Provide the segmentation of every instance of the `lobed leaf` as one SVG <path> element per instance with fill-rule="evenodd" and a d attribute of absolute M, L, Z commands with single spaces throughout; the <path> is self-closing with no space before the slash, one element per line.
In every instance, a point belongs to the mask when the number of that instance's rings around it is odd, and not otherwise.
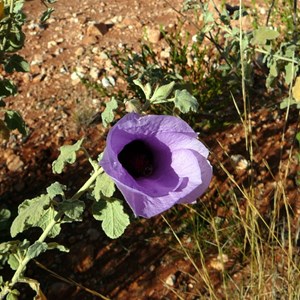
<path fill-rule="evenodd" d="M 114 120 L 114 109 L 115 111 L 118 107 L 118 103 L 117 101 L 113 96 L 110 101 L 106 103 L 106 107 L 104 111 L 103 111 L 101 115 L 103 126 L 106 127 Z"/>
<path fill-rule="evenodd" d="M 72 145 L 67 145 L 60 147 L 60 154 L 58 158 L 52 163 L 52 167 L 53 173 L 57 173 L 58 174 L 62 173 L 63 169 L 66 164 L 73 164 L 76 160 L 76 152 L 80 149 L 83 142 L 83 139 L 81 139 Z"/>
<path fill-rule="evenodd" d="M 82 219 L 82 214 L 85 208 L 85 204 L 83 201 L 77 200 L 65 200 L 61 203 L 60 203 L 58 207 L 60 212 L 64 214 L 72 220 L 77 221 L 81 221 Z"/>
<path fill-rule="evenodd" d="M 10 291 L 8 295 L 6 296 L 6 300 L 18 300 L 20 295 L 20 292 L 18 290 L 14 289 L 15 290 Z"/>
<path fill-rule="evenodd" d="M 13 73 L 14 71 L 19 72 L 28 72 L 30 71 L 30 67 L 28 63 L 22 56 L 15 54 L 13 54 L 5 65 L 5 71 L 8 73 Z"/>
<path fill-rule="evenodd" d="M 280 35 L 278 31 L 271 29 L 267 27 L 261 27 L 255 30 L 254 29 L 253 36 L 254 34 L 252 41 L 253 44 L 264 45 L 268 40 L 272 40 L 277 38 Z"/>
<path fill-rule="evenodd" d="M 21 134 L 26 135 L 28 134 L 28 131 L 25 123 L 23 119 L 20 114 L 16 111 L 12 110 L 6 110 L 5 112 L 5 116 L 4 120 L 8 128 L 9 129 L 11 130 L 18 129 L 18 130 Z"/>
<path fill-rule="evenodd" d="M 56 182 L 52 184 L 47 188 L 47 192 L 51 199 L 52 199 L 56 196 L 60 195 L 64 197 L 64 190 L 66 190 L 66 186 L 59 183 L 60 182 Z"/>
<path fill-rule="evenodd" d="M 174 101 L 175 107 L 176 107 L 183 113 L 187 113 L 190 111 L 197 112 L 199 105 L 196 98 L 190 94 L 187 90 L 176 90 L 175 93 L 175 97 L 173 101 Z"/>
<path fill-rule="evenodd" d="M 17 269 L 19 266 L 19 261 L 16 253 L 11 253 L 8 258 L 8 261 L 7 261 L 9 265 L 12 270 L 17 270 Z"/>
<path fill-rule="evenodd" d="M 101 197 L 101 193 L 106 197 L 110 198 L 111 197 L 112 197 L 115 191 L 115 186 L 114 182 L 106 173 L 102 173 L 97 177 L 93 193 L 96 200 L 99 201 Z"/>
<path fill-rule="evenodd" d="M 168 101 L 167 99 L 172 92 L 175 84 L 175 82 L 173 81 L 168 84 L 161 86 L 155 89 L 154 93 L 150 100 L 151 103 L 162 103 Z"/>
<path fill-rule="evenodd" d="M 32 259 L 40 255 L 41 253 L 46 251 L 48 247 L 46 242 L 35 241 L 34 244 L 30 245 L 27 251 L 27 256 L 31 259 Z"/>
<path fill-rule="evenodd" d="M 44 211 L 44 212 L 35 226 L 38 227 L 39 227 L 43 230 L 45 230 L 49 224 L 49 223 L 58 218 L 58 213 L 51 207 L 48 208 L 48 209 Z M 56 237 L 60 233 L 61 229 L 61 225 L 58 223 L 54 225 L 48 234 L 49 237 L 52 238 Z"/>
<path fill-rule="evenodd" d="M 95 202 L 93 206 L 93 215 L 96 220 L 102 221 L 102 228 L 105 233 L 109 237 L 113 239 L 120 237 L 124 232 L 126 228 L 129 224 L 129 217 L 124 211 L 122 202 L 118 199 L 112 198 L 108 201 L 103 201 Z"/>
<path fill-rule="evenodd" d="M 19 233 L 22 232 L 30 227 L 34 226 L 38 226 L 41 218 L 45 213 L 45 207 L 50 204 L 50 199 L 49 195 L 42 195 L 30 200 L 28 199 L 19 205 L 18 210 L 18 215 L 13 222 L 11 228 L 11 236 L 14 237 Z"/>
<path fill-rule="evenodd" d="M 133 79 L 133 83 L 141 88 L 143 92 L 145 95 L 146 100 L 150 100 L 150 97 L 152 93 L 152 89 L 150 83 L 148 83 L 144 86 L 140 80 L 138 79 L 134 80 Z"/>

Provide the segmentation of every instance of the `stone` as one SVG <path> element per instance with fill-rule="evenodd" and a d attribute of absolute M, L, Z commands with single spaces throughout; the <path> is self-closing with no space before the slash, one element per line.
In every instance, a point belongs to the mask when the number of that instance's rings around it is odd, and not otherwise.
<path fill-rule="evenodd" d="M 24 166 L 24 162 L 22 161 L 18 155 L 12 154 L 6 158 L 6 164 L 9 171 L 14 172 L 20 171 L 20 169 Z"/>
<path fill-rule="evenodd" d="M 98 24 L 95 23 L 93 24 L 88 25 L 86 32 L 87 36 L 100 36 L 106 34 L 108 32 L 108 28 L 106 24 L 102 23 L 98 23 Z"/>
<path fill-rule="evenodd" d="M 149 41 L 149 42 L 154 43 L 154 44 L 159 42 L 162 36 L 160 30 L 156 29 L 148 29 L 147 33 L 147 37 Z"/>

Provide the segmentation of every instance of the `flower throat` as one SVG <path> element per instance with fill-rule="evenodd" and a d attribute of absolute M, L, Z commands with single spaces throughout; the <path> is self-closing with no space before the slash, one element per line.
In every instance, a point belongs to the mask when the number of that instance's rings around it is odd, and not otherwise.
<path fill-rule="evenodd" d="M 153 154 L 150 148 L 141 140 L 135 140 L 124 146 L 122 150 L 118 155 L 118 160 L 131 176 L 135 178 L 146 177 L 150 176 L 153 172 Z"/>

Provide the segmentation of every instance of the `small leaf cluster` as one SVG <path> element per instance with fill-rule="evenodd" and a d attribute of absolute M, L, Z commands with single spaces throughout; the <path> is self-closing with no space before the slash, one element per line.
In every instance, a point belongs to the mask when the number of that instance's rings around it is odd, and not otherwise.
<path fill-rule="evenodd" d="M 16 53 L 24 47 L 25 39 L 25 35 L 22 29 L 26 19 L 25 15 L 22 11 L 24 0 L 0 0 L 0 65 L 3 65 L 4 74 L 0 76 L 0 140 L 8 140 L 10 133 L 10 131 L 16 129 L 23 135 L 27 135 L 28 131 L 25 123 L 21 115 L 17 111 L 5 109 L 5 98 L 17 95 L 17 87 L 11 80 L 6 78 L 6 76 L 15 72 L 30 72 L 30 66 L 24 57 L 23 57 Z M 52 7 L 47 9 L 42 15 L 41 22 L 45 22 L 50 16 L 53 11 Z M 53 3 L 53 0 L 44 1 L 45 5 Z"/>
<path fill-rule="evenodd" d="M 13 286 L 18 282 L 24 282 L 30 285 L 35 291 L 37 295 L 43 295 L 38 282 L 25 276 L 26 267 L 28 262 L 37 257 L 44 252 L 49 250 L 56 249 L 62 251 L 69 251 L 64 246 L 52 241 L 46 241 L 46 239 L 52 239 L 58 236 L 62 229 L 62 224 L 82 221 L 84 212 L 87 206 L 85 200 L 92 206 L 91 212 L 94 219 L 100 221 L 102 229 L 108 237 L 115 239 L 122 235 L 130 222 L 129 216 L 124 212 L 123 203 L 121 200 L 114 197 L 115 185 L 113 181 L 108 175 L 104 173 L 98 162 L 92 159 L 85 148 L 83 146 L 84 142 L 82 139 L 71 145 L 65 145 L 60 148 L 60 154 L 56 160 L 52 163 L 52 170 L 54 174 L 59 174 L 63 173 L 67 166 L 76 162 L 79 152 L 83 152 L 93 168 L 90 177 L 82 187 L 72 196 L 68 195 L 68 190 L 66 186 L 58 182 L 52 183 L 46 190 L 46 192 L 32 199 L 27 199 L 20 204 L 18 208 L 18 213 L 11 225 L 10 230 L 10 235 L 14 240 L 0 243 L 0 269 L 7 263 L 15 273 L 13 277 L 10 281 L 6 281 L 0 276 L 0 298 L 2 299 L 6 294 L 8 298 L 14 297 L 17 300 L 18 292 Z M 24 233 L 34 227 L 39 228 L 40 236 L 36 241 L 30 243 L 27 239 L 19 240 L 16 239 L 20 233 Z M 12 217 L 8 209 L 0 210 L 0 216 L 6 221 Z M 101 154 L 97 160 L 101 160 Z M 89 203 L 92 199 L 92 205 Z"/>
<path fill-rule="evenodd" d="M 160 86 L 156 86 L 153 92 L 151 85 L 148 83 L 144 86 L 140 80 L 134 80 L 134 83 L 141 88 L 144 93 L 147 102 L 151 105 L 166 103 L 174 103 L 174 107 L 182 113 L 187 113 L 191 111 L 193 112 L 197 112 L 199 105 L 196 98 L 189 93 L 186 89 L 182 90 L 176 89 L 175 92 L 174 90 L 175 82 L 175 80 L 165 85 Z M 170 97 L 173 91 L 174 91 L 174 97 Z"/>

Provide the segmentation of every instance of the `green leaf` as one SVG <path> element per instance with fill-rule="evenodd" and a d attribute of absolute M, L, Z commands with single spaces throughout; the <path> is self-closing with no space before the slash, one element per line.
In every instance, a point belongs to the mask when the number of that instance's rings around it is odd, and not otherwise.
<path fill-rule="evenodd" d="M 28 248 L 27 255 L 30 259 L 32 259 L 38 256 L 42 253 L 46 251 L 48 247 L 46 242 L 35 241 L 34 244 L 33 244 Z"/>
<path fill-rule="evenodd" d="M 0 209 L 0 223 L 2 222 L 6 222 L 11 216 L 11 212 L 7 209 Z"/>
<path fill-rule="evenodd" d="M 102 228 L 105 233 L 109 237 L 113 239 L 120 237 L 124 232 L 126 228 L 129 224 L 129 216 L 124 212 L 122 203 L 119 199 L 113 198 L 108 201 L 103 201 L 95 202 L 93 206 L 93 215 L 96 220 L 102 221 Z"/>
<path fill-rule="evenodd" d="M 56 249 L 62 252 L 69 252 L 69 249 L 67 248 L 63 245 L 61 245 L 55 242 L 52 242 L 48 243 L 48 250 L 52 250 Z"/>
<path fill-rule="evenodd" d="M 22 56 L 15 54 L 11 56 L 8 61 L 5 65 L 5 71 L 8 73 L 13 73 L 14 71 L 19 72 L 28 72 L 30 71 L 30 67 L 28 63 Z"/>
<path fill-rule="evenodd" d="M 17 269 L 19 266 L 19 261 L 17 257 L 17 254 L 13 253 L 9 255 L 8 262 L 9 265 L 12 270 L 17 270 Z"/>
<path fill-rule="evenodd" d="M 265 27 L 261 27 L 257 29 L 255 29 L 253 34 L 254 36 L 252 40 L 253 45 L 254 44 L 263 45 L 269 40 L 271 40 L 275 39 L 280 35 L 278 31 L 270 29 L 271 28 Z"/>
<path fill-rule="evenodd" d="M 102 173 L 97 177 L 93 193 L 96 200 L 99 201 L 101 197 L 101 193 L 105 196 L 109 198 L 112 197 L 115 191 L 115 186 L 114 182 L 106 173 Z"/>
<path fill-rule="evenodd" d="M 118 107 L 118 103 L 117 101 L 113 96 L 110 101 L 106 103 L 106 107 L 104 111 L 103 111 L 101 115 L 103 126 L 106 127 L 114 120 L 114 109 L 115 111 Z"/>
<path fill-rule="evenodd" d="M 167 99 L 173 90 L 175 83 L 174 81 L 170 83 L 162 86 L 155 89 L 154 93 L 150 100 L 151 103 L 162 103 L 168 101 Z"/>
<path fill-rule="evenodd" d="M 83 201 L 77 200 L 65 200 L 61 203 L 60 203 L 58 207 L 60 212 L 64 214 L 71 219 L 75 221 L 81 221 L 82 219 L 82 214 L 85 208 L 85 204 Z"/>
<path fill-rule="evenodd" d="M 60 150 L 60 154 L 58 158 L 52 163 L 52 167 L 53 173 L 57 173 L 58 174 L 62 173 L 65 164 L 73 164 L 76 160 L 76 152 L 80 149 L 83 142 L 83 139 L 81 139 L 74 144 L 72 145 L 66 145 L 61 147 Z"/>
<path fill-rule="evenodd" d="M 138 79 L 134 80 L 133 79 L 133 83 L 141 88 L 143 92 L 145 95 L 146 100 L 149 100 L 152 92 L 152 89 L 150 83 L 148 83 L 144 86 L 140 80 Z"/>
<path fill-rule="evenodd" d="M 7 295 L 6 300 L 18 300 L 18 295 L 19 297 L 20 293 L 18 290 L 14 289 L 15 290 L 9 291 L 11 292 Z"/>
<path fill-rule="evenodd" d="M 293 82 L 294 75 L 295 71 L 295 67 L 294 67 L 292 62 L 288 63 L 285 67 L 285 80 L 287 85 L 288 85 Z"/>
<path fill-rule="evenodd" d="M 173 101 L 174 101 L 175 107 L 176 107 L 183 113 L 187 113 L 190 111 L 197 112 L 199 105 L 196 98 L 190 94 L 187 90 L 181 90 L 183 91 L 177 90 L 175 92 L 175 97 Z"/>
<path fill-rule="evenodd" d="M 52 184 L 47 188 L 47 192 L 51 199 L 54 199 L 55 196 L 60 195 L 64 197 L 64 190 L 66 190 L 66 186 L 59 183 L 60 182 L 56 182 Z"/>
<path fill-rule="evenodd" d="M 44 211 L 44 213 L 40 218 L 38 222 L 37 222 L 35 226 L 39 227 L 43 230 L 44 230 L 48 227 L 49 223 L 58 218 L 58 213 L 51 207 L 48 208 L 48 209 Z M 60 234 L 61 228 L 61 227 L 59 223 L 58 223 L 54 225 L 48 234 L 48 237 L 53 238 Z"/>
<path fill-rule="evenodd" d="M 41 23 L 45 23 L 51 16 L 51 15 L 54 11 L 54 9 L 52 8 L 47 8 L 47 10 L 43 12 L 42 16 L 40 17 L 40 21 Z"/>
<path fill-rule="evenodd" d="M 296 139 L 298 142 L 300 147 L 300 133 L 299 131 L 296 135 Z"/>
<path fill-rule="evenodd" d="M 10 226 L 10 222 L 9 220 L 11 216 L 11 212 L 7 209 L 0 209 L 0 234 L 1 236 L 1 231 L 6 232 L 9 230 Z"/>
<path fill-rule="evenodd" d="M 30 227 L 35 226 L 40 222 L 40 218 L 45 214 L 45 207 L 50 204 L 50 199 L 49 195 L 42 195 L 30 200 L 28 199 L 19 205 L 18 210 L 18 215 L 13 222 L 11 228 L 11 236 L 14 237 L 19 233 L 22 232 Z"/>
<path fill-rule="evenodd" d="M 25 123 L 23 119 L 20 114 L 16 111 L 12 110 L 8 110 L 5 112 L 5 116 L 4 120 L 7 126 L 10 130 L 18 129 L 18 130 L 21 134 L 26 135 L 28 134 L 28 131 Z"/>
<path fill-rule="evenodd" d="M 0 81 L 0 99 L 3 99 L 5 97 L 12 96 L 16 94 L 17 93 L 17 89 L 15 85 L 14 85 L 12 81 L 5 79 L 1 80 Z M 3 106 L 2 104 L 1 106 Z"/>

